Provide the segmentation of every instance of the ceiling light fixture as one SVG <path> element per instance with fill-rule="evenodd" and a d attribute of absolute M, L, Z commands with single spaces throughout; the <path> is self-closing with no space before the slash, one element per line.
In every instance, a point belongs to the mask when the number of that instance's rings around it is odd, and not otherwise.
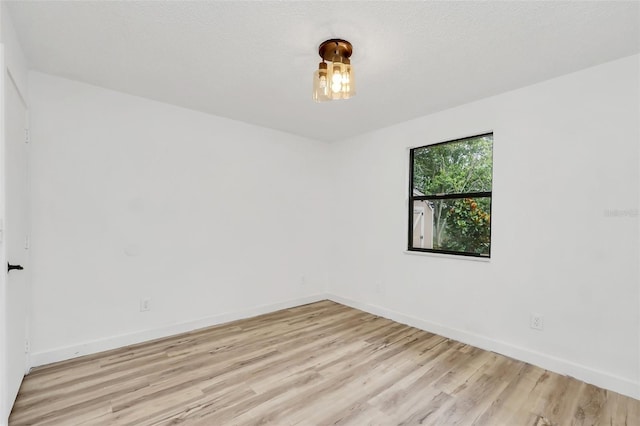
<path fill-rule="evenodd" d="M 352 45 L 348 41 L 340 39 L 330 39 L 319 45 L 319 54 L 323 61 L 319 63 L 319 68 L 314 72 L 313 91 L 313 99 L 317 102 L 321 102 L 342 99 L 347 99 L 355 95 L 355 90 L 353 70 L 349 59 L 352 54 Z"/>

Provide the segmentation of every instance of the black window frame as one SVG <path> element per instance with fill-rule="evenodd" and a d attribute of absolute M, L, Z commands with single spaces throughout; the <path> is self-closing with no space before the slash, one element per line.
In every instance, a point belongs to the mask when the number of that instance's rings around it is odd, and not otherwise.
<path fill-rule="evenodd" d="M 455 139 L 411 148 L 409 156 L 409 200 L 407 208 L 408 213 L 407 234 L 407 250 L 413 252 L 422 252 L 439 254 L 456 255 L 481 258 L 487 259 L 491 258 L 491 237 L 488 254 L 483 254 L 442 249 L 417 248 L 413 246 L 413 225 L 414 201 L 426 201 L 447 199 L 480 198 L 489 198 L 490 212 L 493 206 L 492 189 L 493 191 L 493 161 L 491 169 L 491 191 L 442 194 L 436 194 L 414 195 L 414 151 L 421 149 L 459 142 L 466 140 L 488 136 L 492 138 L 491 154 L 493 158 L 493 149 L 494 131 L 478 134 Z M 489 219 L 489 224 L 491 235 L 493 217 L 491 212 Z"/>

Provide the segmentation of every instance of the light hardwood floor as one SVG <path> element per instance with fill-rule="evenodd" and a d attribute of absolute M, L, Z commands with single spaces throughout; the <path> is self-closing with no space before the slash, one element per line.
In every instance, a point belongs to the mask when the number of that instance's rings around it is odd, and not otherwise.
<path fill-rule="evenodd" d="M 495 425 L 499 426 L 536 425 L 640 425 L 640 401 L 520 362 L 332 302 L 323 301 L 185 334 L 38 368 L 25 378 L 10 419 L 10 425 L 225 425 Z"/>

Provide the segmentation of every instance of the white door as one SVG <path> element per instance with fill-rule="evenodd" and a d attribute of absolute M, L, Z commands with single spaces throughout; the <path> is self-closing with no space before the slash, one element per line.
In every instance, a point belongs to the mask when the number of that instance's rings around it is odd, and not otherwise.
<path fill-rule="evenodd" d="M 27 111 L 25 103 L 6 68 L 3 68 L 4 76 L 4 163 L 3 161 L 5 191 L 4 206 L 5 206 L 4 239 L 6 261 L 13 265 L 20 265 L 24 270 L 17 268 L 7 272 L 7 264 L 0 265 L 0 273 L 6 274 L 4 282 L 5 287 L 2 311 L 4 312 L 5 340 L 4 345 L 6 378 L 4 407 L 7 415 L 9 413 L 28 366 L 27 349 L 27 326 L 30 295 L 28 274 L 28 227 L 29 223 L 28 208 L 27 128 Z"/>
<path fill-rule="evenodd" d="M 413 214 L 413 243 L 412 247 L 417 248 L 417 247 L 424 248 L 425 238 L 425 207 L 414 207 Z"/>

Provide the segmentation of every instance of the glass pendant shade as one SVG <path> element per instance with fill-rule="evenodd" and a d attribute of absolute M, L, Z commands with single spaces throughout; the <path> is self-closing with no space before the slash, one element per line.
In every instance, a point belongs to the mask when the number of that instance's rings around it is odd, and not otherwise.
<path fill-rule="evenodd" d="M 328 75 L 328 68 L 327 64 L 323 62 L 319 64 L 319 69 L 315 71 L 313 79 L 313 99 L 317 102 L 322 102 L 332 100 L 329 96 L 330 85 Z"/>
<path fill-rule="evenodd" d="M 342 83 L 342 87 L 343 99 L 348 99 L 356 94 L 355 89 L 355 84 L 353 72 L 353 68 L 351 66 L 349 59 L 346 59 L 344 66 L 344 70 L 342 78 L 343 79 Z"/>
<path fill-rule="evenodd" d="M 343 80 L 344 66 L 340 63 L 332 63 L 330 75 L 331 77 L 330 84 L 330 92 L 332 99 L 341 99 L 342 97 L 343 88 L 342 84 Z"/>
<path fill-rule="evenodd" d="M 323 60 L 314 74 L 313 93 L 313 98 L 316 102 L 320 102 L 332 100 L 347 99 L 355 95 L 355 88 L 353 70 L 349 58 L 352 52 L 352 48 L 350 43 L 346 41 L 338 39 L 333 39 L 325 42 L 320 45 L 319 53 Z"/>

